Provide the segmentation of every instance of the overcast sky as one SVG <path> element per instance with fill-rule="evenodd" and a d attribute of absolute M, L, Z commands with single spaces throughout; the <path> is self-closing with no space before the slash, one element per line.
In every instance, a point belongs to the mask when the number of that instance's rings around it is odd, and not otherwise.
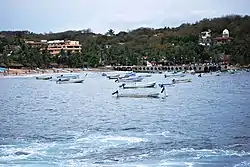
<path fill-rule="evenodd" d="M 8 0 L 2 0 L 0 8 L 0 30 L 27 30 L 35 32 L 56 32 L 68 30 L 78 30 L 90 28 L 95 32 L 105 33 L 108 29 L 112 29 L 117 32 L 123 30 L 129 30 L 141 27 L 148 27 L 157 28 L 167 26 L 171 27 L 178 26 L 183 23 L 190 22 L 192 23 L 206 17 L 218 17 L 223 15 L 232 14 L 250 15 L 250 0 L 87 0 Z"/>

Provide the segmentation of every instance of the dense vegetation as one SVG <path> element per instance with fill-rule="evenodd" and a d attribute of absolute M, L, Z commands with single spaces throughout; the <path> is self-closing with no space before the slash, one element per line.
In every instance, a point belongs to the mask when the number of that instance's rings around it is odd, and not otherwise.
<path fill-rule="evenodd" d="M 160 29 L 144 28 L 140 28 L 127 32 L 123 32 L 115 33 L 111 28 L 105 35 L 93 33 L 90 29 L 79 31 L 68 31 L 59 33 L 37 34 L 26 31 L 4 31 L 0 32 L 0 65 L 5 66 L 9 66 L 15 64 L 21 64 L 27 67 L 49 67 L 53 62 L 62 65 L 66 65 L 70 67 L 82 67 L 86 65 L 93 67 L 104 65 L 141 65 L 145 63 L 145 58 L 149 61 L 161 62 L 166 65 L 171 64 L 196 63 L 202 63 L 210 61 L 217 62 L 221 62 L 221 55 L 230 55 L 230 64 L 240 63 L 241 65 L 250 64 L 250 16 L 244 16 L 232 15 L 226 17 L 210 19 L 204 19 L 193 24 L 183 24 L 176 28 L 171 28 L 165 27 Z M 40 48 L 33 48 L 24 42 L 25 39 L 37 41 L 44 40 L 79 40 L 82 45 L 82 52 L 74 54 L 62 52 L 58 55 L 53 57 L 46 50 L 40 51 Z M 222 45 L 202 46 L 198 45 L 199 32 L 211 29 L 213 37 L 221 36 L 222 31 L 227 28 L 230 32 L 230 36 L 234 38 L 233 41 Z"/>

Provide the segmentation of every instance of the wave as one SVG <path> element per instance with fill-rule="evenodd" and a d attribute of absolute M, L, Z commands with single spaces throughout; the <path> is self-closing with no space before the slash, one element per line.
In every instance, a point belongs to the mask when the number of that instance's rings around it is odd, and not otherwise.
<path fill-rule="evenodd" d="M 81 137 L 76 140 L 76 141 L 81 142 L 85 142 L 92 143 L 90 142 L 94 143 L 99 142 L 100 144 L 105 142 L 106 143 L 112 143 L 117 144 L 121 143 L 126 144 L 133 143 L 146 142 L 147 140 L 148 139 L 138 137 L 128 136 L 122 136 L 116 135 L 118 136 L 108 135 L 90 135 L 88 136 L 81 138 L 83 137 Z"/>
<path fill-rule="evenodd" d="M 106 142 L 116 142 L 120 141 L 118 142 L 132 143 L 145 142 L 146 140 L 142 138 L 135 137 L 131 137 L 117 136 L 109 136 L 105 137 L 99 141 Z"/>
<path fill-rule="evenodd" d="M 30 157 L 40 157 L 46 155 L 48 149 L 53 147 L 56 145 L 53 143 L 33 143 L 29 145 L 7 145 L 2 145 L 0 148 L 0 164 L 3 163 L 11 161 L 22 160 L 28 159 Z"/>
<path fill-rule="evenodd" d="M 195 163 L 191 162 L 163 162 L 158 165 L 163 166 L 178 166 L 189 167 L 193 167 Z"/>
<path fill-rule="evenodd" d="M 174 149 L 169 151 L 165 151 L 164 154 L 174 157 L 182 156 L 184 155 L 188 157 L 194 157 L 194 155 L 196 159 L 211 157 L 222 156 L 236 156 L 241 157 L 246 156 L 250 156 L 250 152 L 242 151 L 229 150 L 217 149 L 199 149 L 187 148 L 183 148 L 178 150 Z"/>
<path fill-rule="evenodd" d="M 176 141 L 168 137 L 178 135 L 185 137 L 185 134 L 177 132 L 167 131 L 160 133 L 149 133 L 145 136 L 141 137 L 142 136 L 122 135 L 115 135 L 108 131 L 108 134 L 104 134 L 88 132 L 65 131 L 64 135 L 50 136 L 47 137 L 43 136 L 36 136 L 35 140 L 14 145 L 0 145 L 0 164 L 21 161 L 34 161 L 34 159 L 38 161 L 51 161 L 56 160 L 64 163 L 68 165 L 70 161 L 77 164 L 78 160 L 80 164 L 87 163 L 90 167 L 95 162 L 100 162 L 102 167 L 105 163 L 117 164 L 113 166 L 118 166 L 122 164 L 128 164 L 134 162 L 154 161 L 157 165 L 155 166 L 185 166 L 189 167 L 204 163 L 211 163 L 215 162 L 219 159 L 225 160 L 236 159 L 236 164 L 239 160 L 243 161 L 250 157 L 250 152 L 244 151 L 234 151 L 234 146 L 222 149 L 217 148 L 205 149 L 195 148 L 191 146 L 182 146 L 182 148 L 178 148 Z M 244 162 L 243 165 L 239 163 L 237 167 L 244 166 Z"/>
<path fill-rule="evenodd" d="M 210 164 L 218 163 L 218 159 L 222 159 L 224 161 L 233 157 L 240 160 L 244 160 L 244 158 L 249 158 L 250 152 L 218 149 L 195 149 L 191 148 L 173 149 L 168 151 L 164 150 L 149 150 L 149 148 L 141 146 L 139 143 L 146 141 L 145 139 L 137 137 L 113 136 L 99 136 L 98 141 L 102 144 L 93 146 L 85 143 L 87 147 L 83 145 L 77 140 L 73 143 L 34 143 L 27 146 L 23 145 L 15 145 L 17 146 L 9 145 L 0 147 L 0 164 L 3 164 L 15 162 L 33 162 L 34 160 L 41 161 L 50 161 L 56 160 L 68 164 L 69 162 L 76 163 L 79 161 L 91 164 L 99 162 L 104 164 L 117 164 L 113 166 L 119 166 L 123 164 L 135 162 L 153 161 L 158 166 L 184 166 L 191 167 L 197 164 Z M 132 146 L 124 145 L 110 148 L 109 142 L 127 143 L 137 143 L 131 147 Z M 245 161 L 235 165 L 235 167 L 249 166 L 250 162 Z M 86 141 L 80 140 L 81 142 Z"/>
<path fill-rule="evenodd" d="M 250 161 L 244 161 L 242 162 L 241 162 L 233 166 L 234 167 L 249 167 L 250 165 Z"/>
<path fill-rule="evenodd" d="M 249 145 L 246 144 L 238 143 L 235 144 L 231 144 L 227 146 L 225 146 L 225 148 L 230 149 L 241 148 Z"/>

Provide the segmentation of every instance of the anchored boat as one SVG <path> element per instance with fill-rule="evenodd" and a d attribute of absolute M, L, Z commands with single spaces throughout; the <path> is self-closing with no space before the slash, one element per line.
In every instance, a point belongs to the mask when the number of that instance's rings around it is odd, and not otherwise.
<path fill-rule="evenodd" d="M 118 90 L 112 93 L 112 95 L 115 95 L 115 93 L 117 98 L 123 97 L 132 98 L 160 98 L 160 94 L 164 93 L 164 94 L 163 98 L 167 97 L 166 91 L 164 86 L 163 85 L 160 93 L 144 93 L 140 94 L 136 93 L 135 94 L 131 93 L 129 94 L 130 93 L 125 94 L 124 92 L 124 94 L 120 94 Z"/>
<path fill-rule="evenodd" d="M 158 83 L 159 87 L 165 86 L 164 87 L 170 86 L 174 86 L 174 84 L 172 83 L 161 83 L 163 84 L 159 84 Z"/>
<path fill-rule="evenodd" d="M 69 79 L 63 80 L 59 79 L 59 80 L 55 82 L 58 84 L 62 84 L 75 83 L 81 83 L 85 80 L 83 79 Z"/>
<path fill-rule="evenodd" d="M 79 75 L 77 74 L 62 74 L 59 76 L 57 76 L 57 78 L 62 79 L 63 78 L 74 79 L 78 79 L 79 77 Z"/>
<path fill-rule="evenodd" d="M 182 79 L 178 80 L 174 79 L 172 81 L 173 84 L 180 83 L 187 83 L 191 82 L 191 79 Z"/>
<path fill-rule="evenodd" d="M 128 78 L 118 78 L 114 81 L 117 82 L 141 82 L 143 79 L 143 77 L 130 77 Z"/>
<path fill-rule="evenodd" d="M 143 74 L 139 75 L 139 77 L 151 77 L 153 75 L 149 74 Z"/>
<path fill-rule="evenodd" d="M 135 77 L 136 75 L 136 73 L 132 72 L 128 72 L 130 73 L 127 73 L 123 76 L 119 78 L 124 78 Z"/>
<path fill-rule="evenodd" d="M 52 79 L 52 76 L 39 76 L 35 78 L 38 80 L 48 80 Z"/>
<path fill-rule="evenodd" d="M 177 72 L 179 73 L 168 73 L 164 75 L 165 78 L 170 77 L 184 77 L 187 75 L 181 72 Z"/>
<path fill-rule="evenodd" d="M 110 75 L 106 77 L 109 79 L 117 79 L 121 76 L 118 74 L 116 75 Z"/>
<path fill-rule="evenodd" d="M 207 77 L 220 76 L 222 73 L 219 71 L 215 72 L 205 73 L 201 74 L 201 73 L 197 76 L 200 77 Z"/>
<path fill-rule="evenodd" d="M 83 79 L 79 79 L 65 78 L 60 78 L 55 82 L 58 84 L 62 84 L 77 83 L 82 83 L 85 79 L 87 75 L 88 74 L 86 74 Z"/>
<path fill-rule="evenodd" d="M 127 85 L 124 83 L 118 87 L 122 87 L 124 89 L 129 89 L 144 88 L 154 88 L 156 83 L 157 82 L 153 82 L 149 83 L 143 84 Z"/>

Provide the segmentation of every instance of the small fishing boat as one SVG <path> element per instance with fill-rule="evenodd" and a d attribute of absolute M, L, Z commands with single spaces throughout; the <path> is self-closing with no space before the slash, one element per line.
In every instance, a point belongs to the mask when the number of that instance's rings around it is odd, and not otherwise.
<path fill-rule="evenodd" d="M 127 78 L 136 76 L 136 73 L 132 72 L 128 73 L 127 73 L 122 77 L 120 78 Z"/>
<path fill-rule="evenodd" d="M 168 73 L 164 75 L 165 78 L 170 77 L 184 77 L 187 75 L 182 72 L 177 72 L 179 73 Z"/>
<path fill-rule="evenodd" d="M 201 74 L 201 73 L 197 76 L 200 77 L 207 77 L 220 76 L 222 73 L 219 71 L 215 72 L 205 73 Z"/>
<path fill-rule="evenodd" d="M 109 79 L 117 79 L 121 76 L 118 74 L 114 75 L 110 75 L 106 77 Z"/>
<path fill-rule="evenodd" d="M 153 75 L 149 74 L 143 74 L 139 75 L 139 77 L 151 77 Z"/>
<path fill-rule="evenodd" d="M 191 79 L 182 79 L 178 80 L 174 79 L 172 81 L 173 84 L 180 83 L 187 83 L 191 82 Z"/>
<path fill-rule="evenodd" d="M 35 78 L 38 80 L 48 80 L 52 79 L 52 76 L 39 76 Z"/>
<path fill-rule="evenodd" d="M 116 82 L 141 82 L 143 79 L 143 77 L 130 77 L 128 78 L 119 78 L 114 81 Z"/>
<path fill-rule="evenodd" d="M 51 78 L 50 81 L 69 81 L 71 79 L 69 78 Z"/>
<path fill-rule="evenodd" d="M 8 70 L 7 68 L 1 67 L 0 68 L 0 73 L 2 73 Z"/>
<path fill-rule="evenodd" d="M 59 76 L 56 77 L 60 79 L 65 78 L 74 79 L 78 79 L 79 77 L 79 75 L 77 74 L 62 74 Z"/>
<path fill-rule="evenodd" d="M 163 93 L 164 93 L 164 96 L 162 98 L 168 97 L 167 96 L 166 92 L 165 87 L 162 86 L 161 92 L 159 93 L 151 93 L 135 94 L 131 94 L 133 93 L 129 94 L 130 93 L 125 94 L 120 94 L 118 90 L 112 93 L 112 95 L 115 95 L 115 93 L 117 98 L 123 97 L 132 98 L 160 98 L 160 94 Z"/>
<path fill-rule="evenodd" d="M 118 87 L 122 87 L 124 89 L 129 89 L 144 88 L 154 88 L 156 83 L 157 82 L 153 82 L 149 83 L 143 84 L 127 85 L 124 83 Z"/>
<path fill-rule="evenodd" d="M 73 79 L 63 80 L 59 79 L 59 80 L 55 82 L 58 84 L 63 84 L 76 83 L 81 83 L 85 80 L 83 79 Z"/>
<path fill-rule="evenodd" d="M 65 78 L 60 78 L 55 82 L 58 84 L 62 84 L 77 83 L 82 83 L 85 79 L 87 75 L 86 73 L 84 77 L 85 78 L 79 79 Z"/>
<path fill-rule="evenodd" d="M 172 83 L 165 83 L 161 84 L 159 84 L 158 83 L 159 87 L 165 86 L 164 87 L 170 86 L 174 86 L 174 84 Z"/>

